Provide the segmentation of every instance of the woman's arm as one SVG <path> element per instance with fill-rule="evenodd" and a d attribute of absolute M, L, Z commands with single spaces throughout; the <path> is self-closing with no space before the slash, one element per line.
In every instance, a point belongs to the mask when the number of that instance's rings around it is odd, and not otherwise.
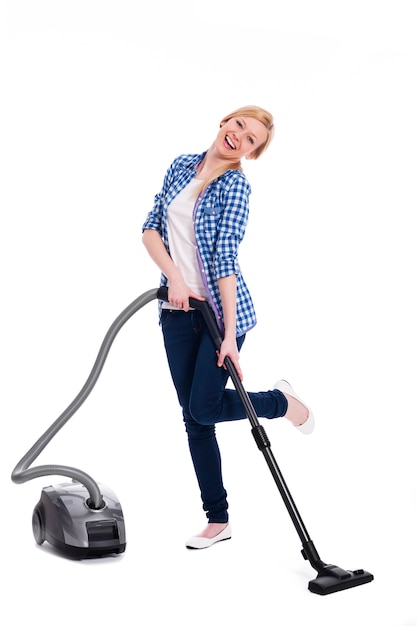
<path fill-rule="evenodd" d="M 181 308 L 185 311 L 189 311 L 189 298 L 192 297 L 201 300 L 205 299 L 191 291 L 186 284 L 178 268 L 173 261 L 167 250 L 159 232 L 153 229 L 145 229 L 143 233 L 142 240 L 149 255 L 154 262 L 168 279 L 169 286 L 168 289 L 168 299 L 171 304 L 176 307 Z"/>
<path fill-rule="evenodd" d="M 222 303 L 224 328 L 225 326 L 224 338 L 218 356 L 218 367 L 224 366 L 224 360 L 227 355 L 231 359 L 241 380 L 244 378 L 239 363 L 239 354 L 236 342 L 236 275 L 233 274 L 226 277 L 220 278 L 218 282 Z"/>

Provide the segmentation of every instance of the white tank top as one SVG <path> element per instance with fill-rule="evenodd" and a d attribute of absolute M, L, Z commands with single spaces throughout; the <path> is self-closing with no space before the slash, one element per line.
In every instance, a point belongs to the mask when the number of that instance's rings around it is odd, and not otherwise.
<path fill-rule="evenodd" d="M 197 258 L 197 248 L 195 236 L 193 217 L 193 212 L 196 200 L 198 187 L 201 185 L 202 181 L 194 178 L 174 199 L 168 208 L 168 237 L 170 253 L 171 257 L 181 273 L 185 282 L 195 294 L 206 297 L 206 293 L 204 288 L 199 269 Z M 163 302 L 163 308 L 175 308 L 171 304 Z"/>

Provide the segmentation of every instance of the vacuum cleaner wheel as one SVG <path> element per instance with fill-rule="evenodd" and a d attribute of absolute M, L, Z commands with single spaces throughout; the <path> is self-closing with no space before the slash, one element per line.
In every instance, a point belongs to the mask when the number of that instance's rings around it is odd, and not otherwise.
<path fill-rule="evenodd" d="M 41 512 L 41 508 L 38 504 L 33 511 L 32 522 L 32 527 L 33 533 L 35 540 L 38 545 L 42 545 L 46 538 L 45 532 L 45 528 Z"/>

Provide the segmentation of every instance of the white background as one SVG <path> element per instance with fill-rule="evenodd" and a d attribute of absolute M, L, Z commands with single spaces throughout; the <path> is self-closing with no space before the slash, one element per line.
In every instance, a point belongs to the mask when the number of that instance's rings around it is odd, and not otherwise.
<path fill-rule="evenodd" d="M 244 624 L 417 626 L 415 597 L 416 457 L 415 355 L 416 351 L 415 242 L 417 111 L 417 58 L 415 2 L 398 0 L 252 2 L 180 0 L 176 2 L 12 0 L 1 3 L 1 312 L 2 518 L 2 621 L 3 625 L 96 623 L 209 625 Z M 275 455 L 308 530 L 323 560 L 348 569 L 364 568 L 375 575 L 373 583 L 320 598 L 306 589 L 315 572 L 300 554 L 301 545 L 247 422 L 218 426 L 234 539 L 203 552 L 186 551 L 183 541 L 205 524 L 156 318 L 156 302 L 145 306 L 119 333 L 99 381 L 90 398 L 35 462 L 77 466 L 116 491 L 124 510 L 129 545 L 124 556 L 90 562 L 71 562 L 34 543 L 30 518 L 43 486 L 63 479 L 53 477 L 16 485 L 9 478 L 15 464 L 74 398 L 86 380 L 108 327 L 120 312 L 141 293 L 158 286 L 159 274 L 141 245 L 141 227 L 169 163 L 178 153 L 204 151 L 214 139 L 220 119 L 236 107 L 254 103 L 274 112 L 277 135 L 266 155 L 244 167 L 253 188 L 250 221 L 241 253 L 241 266 L 255 301 L 259 324 L 248 336 L 241 358 L 246 390 L 268 389 L 280 377 L 287 378 L 316 413 L 317 429 L 311 437 L 303 437 L 284 420 L 264 423 Z"/>

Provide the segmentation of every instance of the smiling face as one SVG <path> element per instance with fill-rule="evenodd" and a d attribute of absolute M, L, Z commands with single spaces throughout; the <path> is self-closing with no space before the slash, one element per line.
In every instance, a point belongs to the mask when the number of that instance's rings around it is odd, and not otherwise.
<path fill-rule="evenodd" d="M 215 142 L 218 157 L 229 160 L 238 161 L 242 158 L 250 159 L 252 152 L 261 146 L 267 141 L 268 133 L 263 123 L 251 117 L 242 116 L 232 118 L 222 124 Z"/>

